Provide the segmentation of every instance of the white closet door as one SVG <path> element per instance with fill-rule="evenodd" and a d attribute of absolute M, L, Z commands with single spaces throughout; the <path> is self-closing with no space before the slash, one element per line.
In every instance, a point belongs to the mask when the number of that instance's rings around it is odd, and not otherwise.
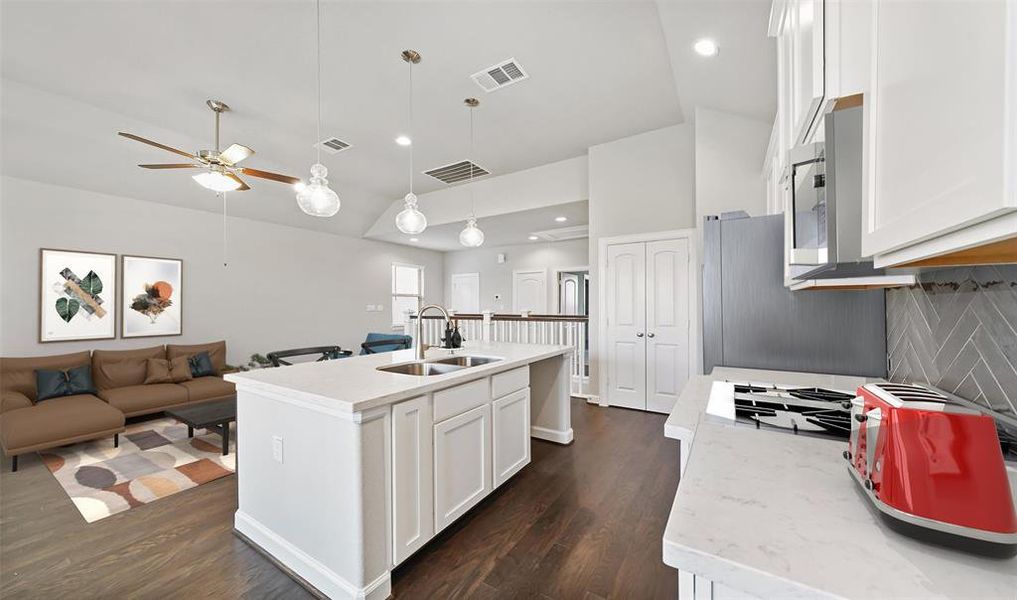
<path fill-rule="evenodd" d="M 458 273 L 451 275 L 451 309 L 459 313 L 480 313 L 480 288 L 479 273 Z"/>
<path fill-rule="evenodd" d="M 547 290 L 547 270 L 540 269 L 538 270 L 518 270 L 513 272 L 513 312 L 520 313 L 526 311 L 536 314 L 547 314 L 548 295 Z"/>
<path fill-rule="evenodd" d="M 688 238 L 646 243 L 646 410 L 670 413 L 689 377 L 690 363 L 689 328 L 690 313 L 688 284 L 690 267 Z"/>
<path fill-rule="evenodd" d="M 608 400 L 611 405 L 646 410 L 645 303 L 645 275 L 646 243 L 614 244 L 607 247 L 607 277 L 605 282 L 607 327 Z"/>
<path fill-rule="evenodd" d="M 570 315 L 574 315 L 578 314 L 579 306 L 579 276 L 575 274 L 562 274 L 560 277 L 560 287 L 559 314 Z"/>

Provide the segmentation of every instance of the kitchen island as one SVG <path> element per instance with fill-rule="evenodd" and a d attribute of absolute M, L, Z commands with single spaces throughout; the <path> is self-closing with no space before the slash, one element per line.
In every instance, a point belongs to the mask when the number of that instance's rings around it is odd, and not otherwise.
<path fill-rule="evenodd" d="M 680 598 L 1014 598 L 1017 593 L 1017 558 L 999 559 L 982 557 L 917 541 L 887 528 L 848 473 L 842 453 L 847 443 L 723 423 L 705 412 L 714 381 L 730 380 L 821 386 L 850 390 L 863 380 L 836 376 L 716 368 L 711 375 L 692 378 L 665 424 L 665 436 L 681 440 L 682 475 L 663 537 L 663 561 L 679 571 Z M 1017 498 L 1017 471 L 1010 469 L 1011 481 Z"/>
<path fill-rule="evenodd" d="M 391 592 L 390 571 L 530 462 L 530 437 L 566 444 L 571 442 L 569 346 L 477 342 L 455 351 L 429 348 L 424 363 L 415 362 L 412 350 L 370 355 L 226 375 L 237 387 L 238 505 L 234 525 L 236 532 L 307 586 L 330 598 L 387 598 Z"/>

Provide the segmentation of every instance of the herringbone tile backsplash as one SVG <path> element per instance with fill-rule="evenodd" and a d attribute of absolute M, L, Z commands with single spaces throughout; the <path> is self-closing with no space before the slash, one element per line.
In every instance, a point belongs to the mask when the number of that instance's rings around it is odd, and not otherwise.
<path fill-rule="evenodd" d="M 919 285 L 911 288 L 889 290 L 886 296 L 887 318 L 887 346 L 890 380 L 905 382 L 926 382 L 964 398 L 983 404 L 1003 414 L 1017 415 L 1017 265 L 1006 265 L 942 269 L 924 272 L 919 277 Z"/>

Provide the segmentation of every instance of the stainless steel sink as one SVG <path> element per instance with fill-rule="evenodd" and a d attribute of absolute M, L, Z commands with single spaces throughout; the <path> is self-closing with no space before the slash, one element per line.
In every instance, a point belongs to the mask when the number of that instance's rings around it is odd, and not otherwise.
<path fill-rule="evenodd" d="M 387 366 L 377 367 L 377 370 L 386 372 L 404 374 L 416 376 L 432 376 L 445 374 L 460 370 L 466 367 L 453 364 L 442 364 L 435 362 L 414 362 Z"/>
<path fill-rule="evenodd" d="M 463 367 L 471 367 L 483 365 L 501 361 L 501 358 L 494 357 L 472 356 L 455 356 L 435 361 L 434 363 L 452 365 L 457 365 Z"/>

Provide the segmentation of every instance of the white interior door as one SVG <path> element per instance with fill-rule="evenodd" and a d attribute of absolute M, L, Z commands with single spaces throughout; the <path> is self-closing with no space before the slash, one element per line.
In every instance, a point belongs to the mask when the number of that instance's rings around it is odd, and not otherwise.
<path fill-rule="evenodd" d="M 513 312 L 520 313 L 526 311 L 536 314 L 547 314 L 548 310 L 547 303 L 548 299 L 547 288 L 547 270 L 521 270 L 513 271 Z"/>
<path fill-rule="evenodd" d="M 607 246 L 606 293 L 607 340 L 608 400 L 611 405 L 646 410 L 645 304 L 645 277 L 646 243 L 633 243 Z"/>
<path fill-rule="evenodd" d="M 688 238 L 649 242 L 646 246 L 646 410 L 667 413 L 671 411 L 690 375 L 690 357 L 689 328 L 690 322 L 689 283 L 690 258 Z"/>
<path fill-rule="evenodd" d="M 579 275 L 571 273 L 564 273 L 560 275 L 559 291 L 560 295 L 559 302 L 559 313 L 566 315 L 574 315 L 579 314 Z"/>
<path fill-rule="evenodd" d="M 479 273 L 459 273 L 451 275 L 451 309 L 456 312 L 461 313 L 480 313 L 480 287 Z"/>

